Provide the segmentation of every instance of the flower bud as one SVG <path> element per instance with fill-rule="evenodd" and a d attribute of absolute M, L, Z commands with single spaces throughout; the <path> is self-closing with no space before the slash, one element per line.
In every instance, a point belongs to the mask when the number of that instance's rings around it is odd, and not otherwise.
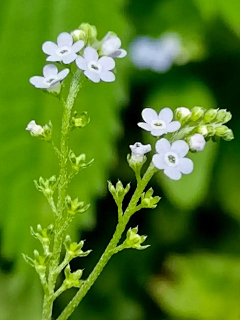
<path fill-rule="evenodd" d="M 81 250 L 84 244 L 84 241 L 80 241 L 79 243 L 73 242 L 71 242 L 71 239 L 69 235 L 67 235 L 65 239 L 64 244 L 69 261 L 74 258 L 77 257 L 84 257 L 88 255 L 92 250 L 89 250 L 85 252 Z"/>
<path fill-rule="evenodd" d="M 71 34 L 74 41 L 75 42 L 79 41 L 80 40 L 85 40 L 85 32 L 83 30 L 79 30 L 77 29 L 73 31 L 72 30 Z"/>
<path fill-rule="evenodd" d="M 195 152 L 200 152 L 204 150 L 206 143 L 205 139 L 204 139 L 203 135 L 199 134 L 195 134 L 193 135 L 187 139 L 189 141 L 187 141 L 189 145 L 190 149 L 190 151 Z"/>
<path fill-rule="evenodd" d="M 205 110 L 204 108 L 200 107 L 194 107 L 191 111 L 192 113 L 190 118 L 191 119 L 189 120 L 194 122 L 199 120 L 203 117 Z"/>
<path fill-rule="evenodd" d="M 82 278 L 83 270 L 80 269 L 72 273 L 71 272 L 70 265 L 68 264 L 64 270 L 65 278 L 64 283 L 63 281 L 63 286 L 67 289 L 74 287 L 80 288 L 79 287 L 81 286 L 82 282 L 83 281 L 80 281 L 81 276 Z"/>
<path fill-rule="evenodd" d="M 41 192 L 48 198 L 48 197 L 52 197 L 56 187 L 57 181 L 56 176 L 52 176 L 51 178 L 44 180 L 41 176 L 38 183 L 35 179 L 34 182 L 34 183 L 37 189 Z"/>
<path fill-rule="evenodd" d="M 77 157 L 72 150 L 70 150 L 69 155 L 69 159 L 73 170 L 77 172 L 88 167 L 89 166 L 93 163 L 94 159 L 90 160 L 87 164 L 86 159 L 86 155 L 84 154 L 82 154 Z"/>
<path fill-rule="evenodd" d="M 78 117 L 77 114 L 77 112 L 75 111 L 71 121 L 72 123 L 72 129 L 77 128 L 82 128 L 86 126 L 90 121 L 90 117 L 89 117 L 87 112 L 85 112 L 81 113 Z"/>
<path fill-rule="evenodd" d="M 118 204 L 122 203 L 123 200 L 125 195 L 127 194 L 130 189 L 130 182 L 124 189 L 122 182 L 120 181 L 118 181 L 115 188 L 109 180 L 108 182 L 108 187 L 109 191 L 112 195 L 116 203 Z"/>
<path fill-rule="evenodd" d="M 206 111 L 203 118 L 204 123 L 211 123 L 215 118 L 218 112 L 218 110 L 216 109 L 210 109 Z"/>
<path fill-rule="evenodd" d="M 234 137 L 232 130 L 227 127 L 228 126 L 223 125 L 218 127 L 217 127 L 215 131 L 216 136 L 221 138 L 225 140 L 226 141 L 230 141 L 235 138 Z"/>
<path fill-rule="evenodd" d="M 84 38 L 81 40 L 84 40 L 86 46 L 87 45 L 91 45 L 96 41 L 97 37 L 97 31 L 96 27 L 87 23 L 82 23 L 79 27 L 78 29 L 83 32 L 84 32 Z M 81 35 L 82 37 L 82 34 Z"/>
<path fill-rule="evenodd" d="M 180 107 L 175 110 L 175 116 L 176 120 L 178 120 L 181 124 L 185 123 L 184 124 L 188 121 L 191 116 L 191 112 L 188 108 L 184 107 Z"/>
<path fill-rule="evenodd" d="M 197 126 L 195 131 L 200 134 L 204 136 L 205 137 L 209 136 L 208 135 L 208 131 L 207 126 L 203 125 L 199 125 L 201 126 Z"/>
<path fill-rule="evenodd" d="M 79 213 L 83 213 L 87 211 L 90 206 L 90 204 L 86 205 L 85 206 L 84 202 L 79 202 L 77 197 L 73 201 L 69 195 L 66 198 L 66 204 L 68 209 L 68 213 L 73 216 Z"/>
<path fill-rule="evenodd" d="M 151 187 L 146 193 L 142 193 L 141 198 L 141 206 L 144 208 L 149 208 L 153 209 L 157 207 L 157 203 L 159 202 L 161 198 L 158 196 L 152 197 L 154 191 Z"/>
<path fill-rule="evenodd" d="M 131 228 L 127 231 L 127 235 L 126 239 L 123 244 L 124 247 L 125 245 L 125 248 L 134 248 L 138 250 L 142 250 L 147 248 L 150 245 L 142 246 L 140 245 L 146 240 L 147 236 L 142 236 L 138 235 L 138 227 L 134 227 L 136 228 Z"/>
<path fill-rule="evenodd" d="M 145 155 L 147 153 L 151 151 L 151 146 L 150 144 L 146 145 L 141 144 L 140 142 L 137 142 L 133 145 L 131 145 L 129 146 L 132 152 L 132 154 L 127 156 L 127 160 L 129 164 L 129 166 L 133 169 L 135 173 L 139 173 L 144 163 L 146 162 L 147 158 Z"/>
<path fill-rule="evenodd" d="M 224 124 L 231 120 L 232 116 L 233 115 L 229 112 L 227 112 L 227 110 L 226 110 L 223 109 L 219 110 L 216 117 L 215 122 L 219 123 Z"/>

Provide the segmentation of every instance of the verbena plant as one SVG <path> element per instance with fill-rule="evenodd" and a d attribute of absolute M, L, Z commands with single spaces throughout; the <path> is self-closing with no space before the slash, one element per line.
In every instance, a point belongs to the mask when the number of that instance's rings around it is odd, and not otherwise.
<path fill-rule="evenodd" d="M 161 197 L 153 196 L 153 189 L 146 190 L 147 185 L 155 173 L 161 170 L 172 180 L 180 180 L 183 174 L 190 174 L 194 167 L 192 160 L 186 157 L 188 152 L 201 152 L 209 140 L 217 141 L 221 138 L 227 141 L 233 140 L 233 132 L 225 125 L 231 118 L 231 113 L 225 110 L 213 109 L 206 110 L 200 107 L 195 107 L 191 110 L 184 107 L 177 108 L 174 114 L 170 108 L 164 108 L 158 113 L 150 108 L 143 109 L 142 115 L 144 122 L 137 123 L 139 127 L 147 131 L 157 139 L 155 146 L 156 153 L 151 157 L 149 165 L 145 173 L 141 174 L 142 165 L 148 160 L 146 154 L 152 150 L 151 144 L 145 145 L 138 142 L 130 146 L 131 152 L 127 158 L 129 165 L 134 171 L 137 182 L 137 186 L 127 207 L 123 210 L 123 199 L 130 189 L 130 182 L 125 188 L 120 180 L 114 185 L 108 181 L 108 187 L 117 205 L 118 223 L 113 236 L 102 256 L 89 276 L 84 280 L 83 270 L 71 272 L 70 263 L 73 258 L 87 256 L 92 250 L 83 251 L 84 241 L 73 242 L 66 231 L 76 215 L 85 213 L 90 205 L 73 198 L 68 194 L 68 187 L 73 177 L 92 164 L 93 160 L 87 162 L 85 154 L 76 155 L 69 147 L 68 142 L 70 133 L 76 128 L 83 128 L 89 124 L 90 119 L 86 110 L 79 115 L 73 111 L 74 102 L 85 78 L 95 83 L 115 81 L 115 58 L 124 58 L 128 53 L 121 48 L 121 41 L 114 32 L 109 32 L 101 41 L 97 40 L 97 31 L 95 27 L 88 24 L 83 24 L 71 33 L 64 32 L 59 35 L 56 43 L 48 41 L 43 44 L 42 49 L 47 55 L 47 61 L 58 63 L 61 68 L 65 65 L 68 67 L 59 72 L 57 67 L 53 64 L 46 65 L 43 69 L 43 76 L 35 76 L 30 79 L 30 83 L 34 86 L 57 97 L 63 106 L 63 110 L 60 148 L 56 146 L 52 139 L 52 122 L 42 127 L 33 120 L 28 124 L 26 129 L 30 131 L 31 135 L 51 143 L 59 160 L 60 170 L 58 177 L 54 176 L 46 180 L 41 177 L 35 183 L 38 190 L 42 192 L 48 201 L 53 214 L 53 224 L 45 228 L 38 224 L 36 231 L 31 227 L 31 234 L 41 242 L 43 248 L 43 252 L 34 251 L 34 258 L 23 255 L 26 261 L 35 268 L 40 278 L 44 293 L 42 320 L 52 320 L 53 303 L 58 296 L 68 289 L 75 287 L 79 288 L 76 294 L 56 320 L 65 320 L 69 318 L 96 280 L 111 257 L 115 254 L 125 249 L 130 248 L 141 250 L 146 249 L 149 245 L 142 245 L 147 236 L 138 235 L 138 227 L 131 228 L 127 231 L 125 240 L 119 244 L 121 238 L 132 215 L 143 208 L 156 208 Z M 67 98 L 61 91 L 65 77 L 72 77 Z M 65 278 L 60 287 L 56 290 L 56 282 L 59 275 L 64 269 Z M 61 252 L 64 245 L 66 255 L 61 259 Z M 72 168 L 69 173 L 69 162 Z M 92 89 L 94 95 L 94 85 Z"/>

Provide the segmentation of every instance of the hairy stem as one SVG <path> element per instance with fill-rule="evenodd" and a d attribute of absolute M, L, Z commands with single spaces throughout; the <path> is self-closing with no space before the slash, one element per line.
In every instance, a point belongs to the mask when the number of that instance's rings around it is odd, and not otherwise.
<path fill-rule="evenodd" d="M 55 215 L 54 237 L 52 257 L 50 261 L 49 269 L 48 286 L 48 292 L 44 296 L 42 320 L 51 320 L 52 311 L 52 307 L 54 299 L 54 293 L 55 285 L 58 274 L 56 271 L 59 262 L 65 230 L 62 226 L 64 221 L 65 201 L 68 182 L 68 174 L 67 170 L 68 152 L 69 152 L 68 145 L 68 138 L 70 129 L 71 113 L 72 109 L 80 87 L 80 83 L 81 71 L 77 70 L 73 76 L 71 83 L 69 92 L 66 103 L 64 103 L 64 108 L 62 121 L 61 138 L 61 144 L 59 157 L 60 159 L 60 170 L 58 188 L 58 201 L 56 211 L 57 209 L 57 218 Z"/>
<path fill-rule="evenodd" d="M 92 272 L 74 297 L 63 311 L 61 315 L 56 320 L 67 320 L 84 297 L 92 286 L 102 271 L 109 260 L 116 252 L 115 248 L 116 248 L 130 218 L 135 211 L 136 206 L 142 193 L 154 174 L 157 170 L 151 163 L 144 176 L 140 182 L 139 180 L 137 187 L 127 208 L 122 218 L 119 222 L 117 226 L 114 234 L 111 240 L 102 256 Z"/>

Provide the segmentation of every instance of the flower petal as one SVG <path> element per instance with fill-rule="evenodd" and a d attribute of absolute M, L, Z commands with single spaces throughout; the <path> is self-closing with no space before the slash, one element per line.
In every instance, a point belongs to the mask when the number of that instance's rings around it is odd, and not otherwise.
<path fill-rule="evenodd" d="M 181 172 L 176 168 L 172 167 L 168 167 L 164 170 L 164 174 L 170 178 L 170 179 L 175 180 L 180 180 L 182 176 Z"/>
<path fill-rule="evenodd" d="M 71 47 L 73 43 L 73 39 L 70 33 L 64 32 L 62 33 L 60 33 L 57 39 L 57 43 L 59 47 L 65 47 L 63 46 Z"/>
<path fill-rule="evenodd" d="M 175 141 L 172 145 L 171 150 L 172 151 L 178 154 L 179 156 L 179 157 L 183 158 L 188 152 L 189 151 L 189 147 L 187 143 L 183 140 L 179 140 Z"/>
<path fill-rule="evenodd" d="M 58 69 L 55 65 L 51 64 L 47 64 L 49 65 L 44 66 L 43 70 L 43 74 L 45 78 L 51 77 L 52 76 L 56 76 L 58 73 Z"/>
<path fill-rule="evenodd" d="M 167 130 L 165 129 L 152 129 L 151 131 L 151 135 L 154 136 L 160 137 L 161 136 L 165 134 L 167 134 Z"/>
<path fill-rule="evenodd" d="M 102 81 L 107 82 L 111 82 L 115 81 L 116 78 L 114 73 L 110 71 L 104 71 L 99 74 L 99 75 Z"/>
<path fill-rule="evenodd" d="M 56 54 L 55 53 L 58 48 L 58 47 L 54 42 L 48 41 L 46 42 L 44 42 L 42 46 L 42 49 L 45 54 L 50 55 Z"/>
<path fill-rule="evenodd" d="M 142 113 L 142 117 L 145 122 L 150 124 L 153 120 L 157 120 L 158 118 L 158 116 L 156 111 L 150 108 L 147 108 L 143 109 Z"/>
<path fill-rule="evenodd" d="M 111 70 L 115 68 L 115 61 L 110 57 L 101 57 L 98 62 L 100 62 L 98 63 L 102 66 L 102 70 L 105 71 Z"/>
<path fill-rule="evenodd" d="M 151 126 L 148 124 L 144 122 L 139 122 L 137 125 L 141 128 L 147 131 L 151 131 Z"/>
<path fill-rule="evenodd" d="M 168 152 L 169 152 L 171 148 L 170 142 L 167 139 L 163 138 L 159 140 L 158 140 L 155 145 L 155 148 L 158 153 L 161 154 L 165 155 L 167 151 Z"/>
<path fill-rule="evenodd" d="M 39 76 L 33 76 L 35 77 L 31 77 L 29 81 L 30 81 L 31 84 L 37 88 L 45 89 L 49 87 L 48 85 L 44 83 L 44 79 L 46 78 Z"/>
<path fill-rule="evenodd" d="M 110 55 L 121 47 L 121 40 L 116 36 L 110 36 L 107 40 L 103 42 L 102 48 L 102 52 L 106 55 Z"/>
<path fill-rule="evenodd" d="M 76 60 L 77 56 L 77 54 L 73 52 L 72 52 L 67 55 L 62 57 L 62 60 L 64 64 L 69 64 Z"/>
<path fill-rule="evenodd" d="M 155 154 L 152 159 L 152 161 L 154 165 L 157 169 L 162 170 L 166 168 L 167 166 L 164 160 L 164 156 L 159 154 Z"/>
<path fill-rule="evenodd" d="M 58 76 L 59 80 L 64 80 L 62 79 L 66 78 L 70 71 L 69 69 L 65 69 L 63 70 L 60 72 L 59 72 Z"/>
<path fill-rule="evenodd" d="M 179 162 L 178 169 L 184 174 L 190 174 L 193 170 L 194 166 L 192 160 L 191 160 L 187 158 L 181 158 L 180 160 L 179 158 Z"/>
<path fill-rule="evenodd" d="M 97 62 L 98 60 L 98 55 L 97 51 L 93 48 L 89 46 L 90 47 L 86 47 L 84 51 L 84 57 L 87 63 L 93 61 Z"/>
<path fill-rule="evenodd" d="M 62 58 L 58 55 L 56 53 L 52 55 L 51 55 L 48 57 L 47 57 L 46 61 L 54 62 L 58 62 L 62 60 Z"/>
<path fill-rule="evenodd" d="M 181 125 L 182 124 L 178 121 L 172 121 L 174 122 L 169 122 L 171 123 L 167 124 L 167 131 L 170 132 L 174 132 L 180 129 Z"/>
<path fill-rule="evenodd" d="M 84 71 L 85 76 L 90 80 L 95 83 L 99 83 L 100 82 L 100 78 L 99 74 L 95 73 L 96 72 L 92 72 L 88 70 L 86 71 Z"/>
<path fill-rule="evenodd" d="M 72 45 L 72 52 L 78 53 L 84 46 L 84 41 L 82 40 L 80 40 L 76 42 Z"/>
<path fill-rule="evenodd" d="M 87 70 L 87 65 L 86 61 L 82 56 L 78 56 L 76 59 L 76 63 L 77 67 L 81 70 Z"/>
<path fill-rule="evenodd" d="M 169 123 L 172 121 L 173 117 L 173 111 L 169 108 L 164 108 L 160 111 L 159 115 L 159 119 L 164 121 L 164 122 L 168 124 Z"/>
<path fill-rule="evenodd" d="M 119 49 L 117 52 L 119 53 L 117 57 L 115 58 L 125 58 L 123 57 L 127 56 L 127 51 L 123 49 Z M 120 50 L 120 54 L 119 52 Z"/>

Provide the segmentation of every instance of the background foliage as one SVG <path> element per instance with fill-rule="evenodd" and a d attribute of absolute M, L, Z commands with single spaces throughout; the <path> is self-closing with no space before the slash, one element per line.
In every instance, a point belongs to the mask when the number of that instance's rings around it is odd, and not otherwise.
<path fill-rule="evenodd" d="M 42 125 L 52 119 L 57 142 L 62 109 L 55 99 L 30 86 L 27 80 L 33 75 L 41 73 L 45 59 L 40 47 L 45 40 L 54 40 L 59 32 L 74 30 L 82 21 L 97 25 L 100 38 L 112 29 L 123 39 L 123 48 L 128 48 L 128 43 L 137 35 L 148 35 L 156 38 L 166 31 L 177 32 L 182 38 L 192 57 L 191 62 L 181 66 L 174 66 L 169 72 L 162 74 L 137 70 L 129 59 L 118 61 L 118 72 L 116 84 L 95 84 L 89 83 L 82 89 L 76 105 L 77 111 L 88 111 L 92 122 L 83 131 L 75 131 L 72 136 L 72 147 L 76 153 L 86 152 L 89 159 L 95 157 L 95 164 L 75 179 L 70 194 L 92 203 L 92 210 L 78 219 L 70 231 L 76 239 L 87 239 L 86 247 L 94 251 L 88 258 L 74 261 L 72 269 L 85 267 L 85 277 L 89 273 L 100 256 L 112 234 L 116 223 L 116 209 L 112 199 L 107 193 L 106 180 L 129 182 L 135 184 L 133 174 L 125 161 L 129 146 L 136 141 L 149 141 L 149 137 L 136 127 L 142 109 L 148 105 L 154 108 L 186 106 L 190 108 L 195 106 L 227 108 L 234 115 L 230 125 L 236 138 L 232 143 L 209 144 L 203 153 L 193 155 L 195 166 L 194 173 L 178 182 L 168 181 L 160 172 L 152 182 L 156 194 L 163 196 L 157 210 L 140 212 L 132 219 L 131 227 L 139 225 L 140 233 L 149 235 L 150 248 L 144 252 L 125 251 L 114 257 L 81 305 L 72 316 L 71 320 L 82 318 L 93 320 L 113 319 L 118 320 L 221 320 L 236 320 L 240 315 L 240 234 L 239 230 L 240 214 L 239 196 L 240 182 L 239 108 L 240 40 L 239 1 L 208 0 L 129 0 L 124 2 L 116 0 L 95 1 L 71 0 L 7 0 L 0 3 L 0 59 L 1 63 L 0 82 L 0 192 L 1 196 L 0 209 L 1 246 L 0 251 L 0 320 L 25 320 L 40 319 L 42 294 L 37 275 L 22 259 L 21 252 L 30 254 L 38 245 L 29 233 L 29 226 L 39 224 L 48 225 L 52 218 L 46 201 L 34 187 L 32 181 L 41 175 L 46 178 L 58 172 L 54 154 L 48 145 L 31 138 L 24 128 L 32 118 Z M 54 312 L 56 317 L 75 292 L 71 290 L 58 298 Z"/>

